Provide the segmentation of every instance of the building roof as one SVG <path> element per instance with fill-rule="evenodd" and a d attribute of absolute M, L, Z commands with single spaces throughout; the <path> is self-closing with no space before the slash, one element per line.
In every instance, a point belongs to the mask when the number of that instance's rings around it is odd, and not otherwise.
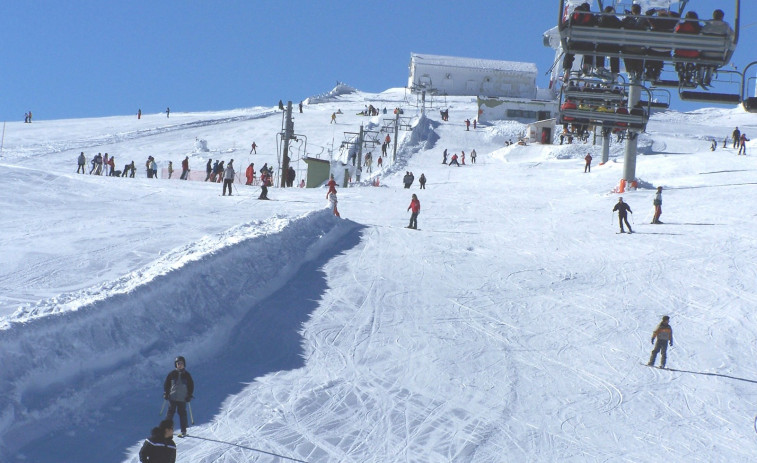
<path fill-rule="evenodd" d="M 505 61 L 471 58 L 421 54 L 411 53 L 411 63 L 435 66 L 454 67 L 485 70 L 490 70 L 507 71 L 536 74 L 538 71 L 536 64 L 532 63 Z"/>

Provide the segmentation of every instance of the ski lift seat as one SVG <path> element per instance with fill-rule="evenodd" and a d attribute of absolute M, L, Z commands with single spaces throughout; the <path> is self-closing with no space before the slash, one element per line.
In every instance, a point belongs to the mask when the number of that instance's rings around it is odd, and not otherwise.
<path fill-rule="evenodd" d="M 721 35 L 697 34 L 684 34 L 646 30 L 602 28 L 595 26 L 572 26 L 566 24 L 561 33 L 563 40 L 563 47 L 566 53 L 576 54 L 606 56 L 616 56 L 629 58 L 661 60 L 676 62 L 688 62 L 719 67 L 727 64 L 733 52 L 733 45 L 729 37 Z M 672 56 L 668 58 L 651 53 L 643 52 L 634 53 L 623 51 L 623 47 L 636 47 L 641 50 L 646 50 L 652 48 L 677 50 L 696 50 L 700 52 L 700 57 L 680 57 Z M 613 44 L 621 47 L 621 52 L 617 53 L 602 51 L 581 49 L 582 47 L 571 47 L 571 44 L 588 42 L 599 44 Z"/>

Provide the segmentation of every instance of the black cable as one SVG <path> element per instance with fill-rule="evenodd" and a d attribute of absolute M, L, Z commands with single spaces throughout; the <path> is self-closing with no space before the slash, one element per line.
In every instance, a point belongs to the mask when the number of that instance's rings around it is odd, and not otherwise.
<path fill-rule="evenodd" d="M 202 440 L 210 441 L 224 444 L 241 448 L 274 456 L 301 463 L 308 463 L 308 462 L 301 460 L 277 454 L 254 448 L 232 443 L 219 440 L 202 437 L 190 435 L 186 435 L 185 438 L 192 438 Z"/>

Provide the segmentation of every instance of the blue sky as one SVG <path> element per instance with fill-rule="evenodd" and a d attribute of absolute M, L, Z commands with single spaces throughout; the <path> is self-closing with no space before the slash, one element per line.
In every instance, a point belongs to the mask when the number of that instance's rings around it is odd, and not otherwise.
<path fill-rule="evenodd" d="M 545 73 L 553 62 L 553 51 L 542 46 L 541 34 L 557 22 L 558 0 L 460 2 L 456 1 L 360 2 L 339 0 L 320 2 L 298 0 L 282 2 L 258 0 L 236 1 L 83 1 L 66 2 L 42 0 L 31 2 L 6 2 L 3 8 L 3 22 L 0 26 L 2 75 L 0 94 L 0 120 L 21 120 L 27 110 L 33 111 L 35 120 L 131 114 L 141 108 L 144 113 L 163 112 L 168 105 L 174 111 L 201 111 L 276 104 L 279 99 L 296 101 L 331 89 L 338 79 L 367 92 L 406 85 L 410 52 L 534 62 L 540 70 L 540 87 L 547 84 Z M 757 24 L 744 29 L 734 61 L 741 66 L 757 58 Z M 734 0 L 692 0 L 689 7 L 707 18 L 715 7 L 722 7 L 732 21 Z M 757 22 L 757 0 L 742 0 L 742 25 Z"/>

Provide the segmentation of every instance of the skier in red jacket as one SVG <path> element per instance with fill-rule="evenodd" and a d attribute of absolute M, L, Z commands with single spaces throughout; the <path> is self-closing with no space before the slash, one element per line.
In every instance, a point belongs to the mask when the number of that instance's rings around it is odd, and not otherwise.
<path fill-rule="evenodd" d="M 411 210 L 412 212 L 409 225 L 405 228 L 417 229 L 417 217 L 420 211 L 421 206 L 416 194 L 413 194 L 411 202 L 407 210 Z"/>

